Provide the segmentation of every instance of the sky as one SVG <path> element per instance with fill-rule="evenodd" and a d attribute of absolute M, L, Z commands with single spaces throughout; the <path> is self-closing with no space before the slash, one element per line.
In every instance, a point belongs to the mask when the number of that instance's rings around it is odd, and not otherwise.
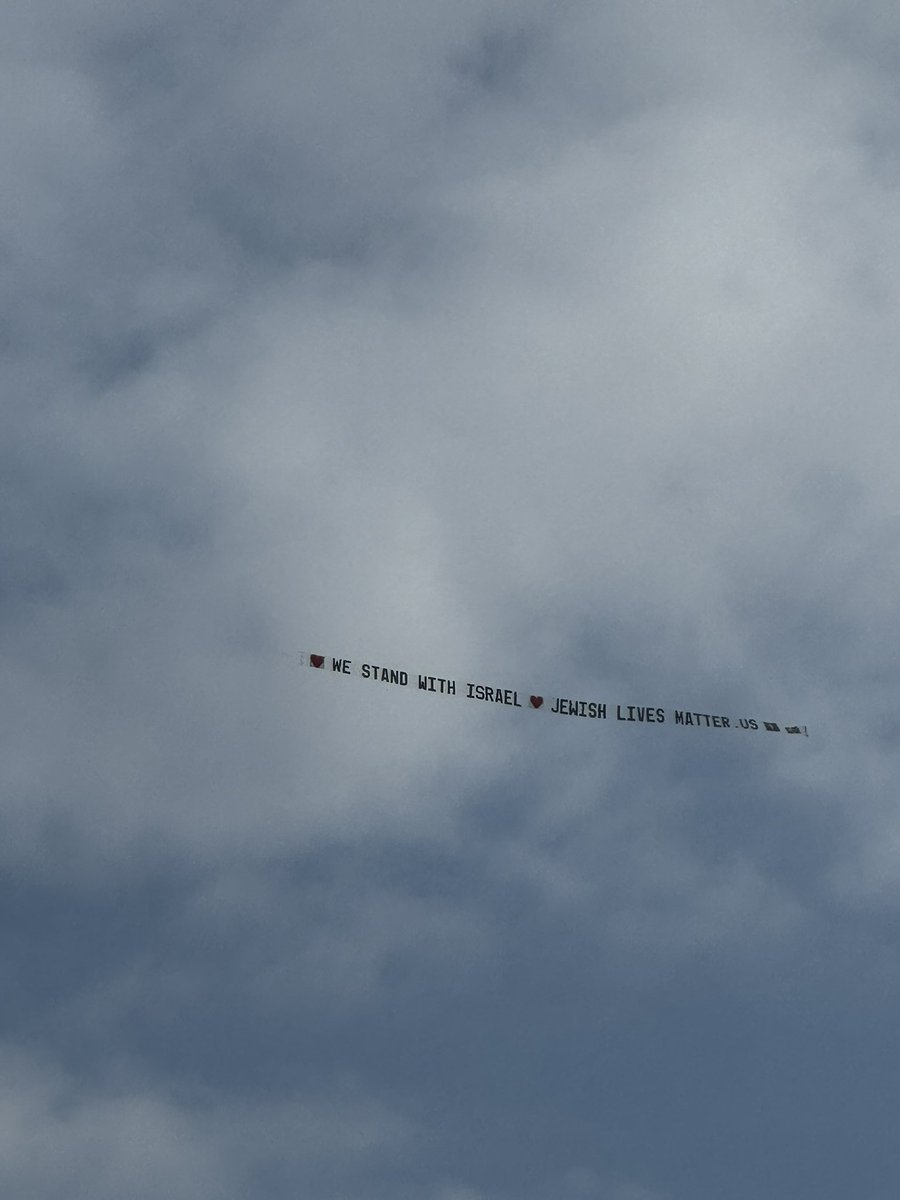
<path fill-rule="evenodd" d="M 735 4 L 565 0 L 260 0 L 7 0 L 2 32 L 0 476 L 0 1192 L 43 1200 L 892 1200 L 900 1187 L 900 819 L 898 810 L 900 443 L 900 9 L 884 0 Z M 505 688 L 665 709 L 665 724 L 571 719 L 305 669 L 299 649 Z M 807 724 L 809 738 L 734 730 L 739 717 Z M 675 708 L 731 715 L 731 729 L 675 728 Z"/>

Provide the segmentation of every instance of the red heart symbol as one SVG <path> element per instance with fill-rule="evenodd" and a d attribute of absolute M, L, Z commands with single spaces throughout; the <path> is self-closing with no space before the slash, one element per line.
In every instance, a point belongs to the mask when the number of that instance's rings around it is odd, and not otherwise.
<path fill-rule="evenodd" d="M 530 695 L 530 702 L 533 708 L 538 709 L 542 706 L 543 702 L 543 696 Z"/>
<path fill-rule="evenodd" d="M 324 656 L 316 654 L 310 654 L 310 662 L 313 667 L 318 668 L 322 668 L 324 665 Z"/>

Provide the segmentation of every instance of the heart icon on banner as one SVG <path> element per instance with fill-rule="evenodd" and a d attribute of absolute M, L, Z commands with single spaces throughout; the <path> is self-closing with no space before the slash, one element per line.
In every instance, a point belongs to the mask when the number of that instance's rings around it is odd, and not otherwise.
<path fill-rule="evenodd" d="M 543 696 L 530 695 L 530 700 L 531 706 L 536 709 L 538 709 L 542 706 L 543 702 Z"/>
<path fill-rule="evenodd" d="M 322 668 L 324 665 L 324 656 L 316 654 L 310 654 L 310 662 L 313 667 L 318 668 Z"/>

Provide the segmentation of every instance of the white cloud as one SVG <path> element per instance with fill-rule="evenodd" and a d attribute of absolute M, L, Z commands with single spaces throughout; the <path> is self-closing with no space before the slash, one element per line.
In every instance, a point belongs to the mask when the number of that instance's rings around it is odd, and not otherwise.
<path fill-rule="evenodd" d="M 331 1195 L 331 1182 L 405 1146 L 414 1132 L 407 1121 L 349 1088 L 329 1098 L 299 1096 L 281 1101 L 224 1101 L 202 1096 L 190 1099 L 166 1094 L 136 1082 L 114 1082 L 90 1087 L 53 1064 L 7 1049 L 3 1053 L 4 1086 L 0 1092 L 3 1131 L 0 1179 L 7 1193 L 49 1200 L 59 1197 L 159 1197 L 241 1197 L 257 1180 L 286 1171 L 301 1185 Z"/>
<path fill-rule="evenodd" d="M 104 955 L 84 932 L 84 964 L 52 988 L 17 951 L 15 1004 L 49 1008 L 48 1041 L 100 1014 L 134 1055 L 148 987 L 173 1011 L 222 976 L 235 986 L 225 1010 L 281 1020 L 291 1004 L 341 1021 L 372 1020 L 428 981 L 424 1017 L 468 994 L 476 1032 L 524 942 L 563 928 L 561 994 L 587 987 L 574 960 L 588 944 L 666 971 L 703 958 L 777 982 L 786 960 L 828 945 L 854 978 L 867 976 L 845 930 L 865 924 L 874 959 L 896 902 L 896 609 L 898 220 L 893 55 L 900 29 L 892 7 L 690 5 L 497 3 L 266 5 L 253 13 L 215 0 L 195 5 L 13 4 L 5 18 L 4 202 L 7 432 L 0 445 L 3 877 L 44 937 L 59 892 L 106 929 L 116 899 L 162 871 L 179 891 L 174 914 L 147 917 L 165 947 L 156 952 L 139 922 L 134 944 Z M 405 1126 L 369 1079 L 364 1098 L 237 1100 L 232 1080 L 204 1108 L 133 1082 L 117 1093 L 9 1051 L 7 1190 L 60 1196 L 72 1162 L 102 1200 L 154 1177 L 168 1194 L 226 1195 L 271 1130 L 289 1181 L 320 1142 L 335 1159 L 358 1144 L 407 1147 Z M 568 724 L 300 671 L 291 655 L 309 645 L 326 652 L 560 693 L 808 722 L 811 739 Z M 413 1185 L 444 1200 L 491 1196 L 497 1176 L 438 1162 Z M 637 1200 L 634 1161 L 615 1172 L 579 1156 L 582 1193 Z M 514 1108 L 486 1062 L 475 1092 Z M 526 1082 L 565 1109 L 567 1077 Z M 290 1129 L 313 1129 L 292 1158 Z M 896 994 L 888 952 L 879 977 Z"/>

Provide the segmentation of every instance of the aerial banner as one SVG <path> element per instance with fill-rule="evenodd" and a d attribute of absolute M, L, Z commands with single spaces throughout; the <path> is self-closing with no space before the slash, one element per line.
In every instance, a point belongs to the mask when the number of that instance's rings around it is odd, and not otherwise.
<path fill-rule="evenodd" d="M 670 724 L 680 728 L 754 731 L 808 736 L 807 725 L 776 723 L 742 715 L 723 715 L 645 704 L 622 703 L 597 697 L 579 698 L 550 694 L 544 691 L 508 687 L 495 681 L 487 682 L 441 676 L 378 663 L 364 662 L 313 651 L 300 651 L 301 663 L 312 670 L 359 678 L 391 687 L 396 687 L 476 702 L 515 708 L 534 715 L 622 722 L 649 725 Z"/>

